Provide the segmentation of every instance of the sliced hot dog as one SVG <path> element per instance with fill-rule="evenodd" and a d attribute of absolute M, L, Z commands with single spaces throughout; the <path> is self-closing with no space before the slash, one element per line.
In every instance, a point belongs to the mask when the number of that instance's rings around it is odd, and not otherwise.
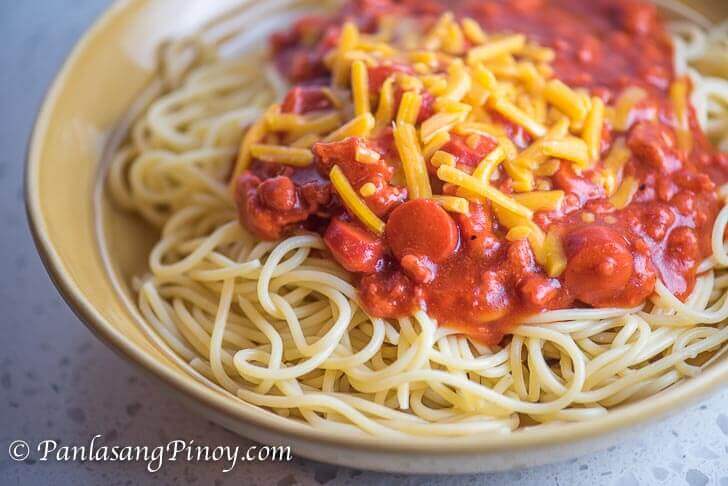
<path fill-rule="evenodd" d="M 434 201 L 425 199 L 416 199 L 404 203 L 393 210 L 387 222 L 385 230 L 385 238 L 393 253 L 400 260 L 407 255 L 413 255 L 427 258 L 434 263 L 440 263 L 447 259 L 456 250 L 458 243 L 458 231 L 457 226 L 449 214 Z"/>
<path fill-rule="evenodd" d="M 355 224 L 338 219 L 333 219 L 328 227 L 324 236 L 324 241 L 338 263 L 350 272 L 371 273 L 377 271 L 377 266 L 383 257 L 385 250 L 383 241 L 362 227 Z"/>

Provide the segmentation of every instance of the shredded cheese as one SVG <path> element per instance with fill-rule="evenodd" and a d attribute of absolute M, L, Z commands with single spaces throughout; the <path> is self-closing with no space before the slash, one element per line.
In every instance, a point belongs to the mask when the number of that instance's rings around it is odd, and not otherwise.
<path fill-rule="evenodd" d="M 338 166 L 334 166 L 329 173 L 329 177 L 334 188 L 336 190 L 347 209 L 369 229 L 377 235 L 382 235 L 384 232 L 385 224 L 366 204 L 357 194 L 344 174 Z"/>
<path fill-rule="evenodd" d="M 586 144 L 589 150 L 590 161 L 593 166 L 599 159 L 600 153 L 604 115 L 604 104 L 600 97 L 593 97 L 591 103 L 592 107 L 584 123 L 582 134 L 582 138 Z"/>
<path fill-rule="evenodd" d="M 630 86 L 621 93 L 616 104 L 613 123 L 614 128 L 619 131 L 625 131 L 629 128 L 631 120 L 630 117 L 633 108 L 647 96 L 646 91 L 640 87 Z"/>
<path fill-rule="evenodd" d="M 421 108 L 422 98 L 420 94 L 414 91 L 406 91 L 402 96 L 396 119 L 397 123 L 408 123 L 414 125 L 416 122 Z"/>
<path fill-rule="evenodd" d="M 543 94 L 547 101 L 569 117 L 575 123 L 582 123 L 587 116 L 589 108 L 583 98 L 575 91 L 559 80 L 554 79 L 547 82 Z"/>
<path fill-rule="evenodd" d="M 515 226 L 508 231 L 505 238 L 509 241 L 516 241 L 523 240 L 527 239 L 532 232 L 532 228 L 528 226 Z"/>
<path fill-rule="evenodd" d="M 369 112 L 354 118 L 327 136 L 324 140 L 326 142 L 330 142 L 339 141 L 351 136 L 364 137 L 368 136 L 374 127 L 375 123 L 374 117 Z"/>
<path fill-rule="evenodd" d="M 247 131 L 243 137 L 234 169 L 229 185 L 231 191 L 235 190 L 237 179 L 249 166 L 252 161 L 251 149 L 252 145 L 262 140 L 265 136 L 267 132 L 265 118 L 261 116 Z"/>
<path fill-rule="evenodd" d="M 630 176 L 625 178 L 617 190 L 609 199 L 610 203 L 617 209 L 620 210 L 628 206 L 639 187 L 639 183 L 635 178 Z"/>
<path fill-rule="evenodd" d="M 384 81 L 379 94 L 379 101 L 376 114 L 376 120 L 375 124 L 377 129 L 380 130 L 388 125 L 392 121 L 394 114 L 394 84 L 395 78 L 391 76 Z"/>
<path fill-rule="evenodd" d="M 438 167 L 442 165 L 446 165 L 454 167 L 456 165 L 457 159 L 454 155 L 440 150 L 437 150 L 433 155 L 430 160 L 433 167 Z"/>
<path fill-rule="evenodd" d="M 370 112 L 369 85 L 367 68 L 364 62 L 360 60 L 352 62 L 351 71 L 351 78 L 352 92 L 354 103 L 354 110 L 356 115 L 362 115 Z"/>
<path fill-rule="evenodd" d="M 603 168 L 600 175 L 601 183 L 604 188 L 607 195 L 609 196 L 613 195 L 621 178 L 623 168 L 626 163 L 631 157 L 631 153 L 626 145 L 624 137 L 616 139 L 603 163 Z"/>
<path fill-rule="evenodd" d="M 407 123 L 395 123 L 393 131 L 394 140 L 401 160 L 402 166 L 405 176 L 409 199 L 428 198 L 432 196 L 432 192 L 425 162 L 416 134 L 414 126 Z"/>
<path fill-rule="evenodd" d="M 574 137 L 569 137 L 559 140 L 546 140 L 540 143 L 544 154 L 551 157 L 567 160 L 576 163 L 579 167 L 584 168 L 588 166 L 590 161 L 589 148 L 586 143 L 582 139 Z"/>
<path fill-rule="evenodd" d="M 445 210 L 450 212 L 468 215 L 470 214 L 469 207 L 469 201 L 466 199 L 461 197 L 453 196 L 433 195 L 432 199 L 442 206 Z"/>
<path fill-rule="evenodd" d="M 688 85 L 685 79 L 678 79 L 671 84 L 669 94 L 675 113 L 677 121 L 677 129 L 676 129 L 678 145 L 680 149 L 688 153 L 692 150 L 693 142 L 689 124 L 688 89 Z"/>
<path fill-rule="evenodd" d="M 515 194 L 513 196 L 514 200 L 533 211 L 553 211 L 558 210 L 565 195 L 563 191 L 559 190 L 555 190 L 551 191 L 533 191 L 525 193 Z"/>
<path fill-rule="evenodd" d="M 532 211 L 505 194 L 489 185 L 453 167 L 443 165 L 438 168 L 437 173 L 438 177 L 442 180 L 461 187 L 469 192 L 474 193 L 487 199 L 496 205 L 501 206 L 516 214 L 530 219 L 533 215 Z"/>
<path fill-rule="evenodd" d="M 491 108 L 512 122 L 523 127 L 528 133 L 537 138 L 545 136 L 547 132 L 546 127 L 531 117 L 511 102 L 503 98 L 499 98 L 492 103 Z"/>
<path fill-rule="evenodd" d="M 266 162 L 277 163 L 294 166 L 303 167 L 310 165 L 313 161 L 313 155 L 310 149 L 302 148 L 298 148 L 280 145 L 252 144 L 250 151 L 252 157 Z"/>
<path fill-rule="evenodd" d="M 558 277 L 566 268 L 567 264 L 567 260 L 561 239 L 555 230 L 549 230 L 545 237 L 542 251 L 542 256 L 545 260 L 544 266 L 547 273 L 550 277 Z"/>
<path fill-rule="evenodd" d="M 526 37 L 521 34 L 515 34 L 491 40 L 482 45 L 469 49 L 467 56 L 467 62 L 472 65 L 481 62 L 492 60 L 507 54 L 511 54 L 519 51 L 526 45 Z"/>

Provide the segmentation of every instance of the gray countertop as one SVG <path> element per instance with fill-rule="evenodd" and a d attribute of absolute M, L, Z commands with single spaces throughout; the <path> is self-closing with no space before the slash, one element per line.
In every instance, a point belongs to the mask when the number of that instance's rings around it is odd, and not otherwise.
<path fill-rule="evenodd" d="M 107 5 L 109 0 L 6 0 L 0 13 L 0 261 L 0 365 L 0 484 L 143 484 L 151 482 L 216 485 L 238 483 L 291 485 L 296 484 L 402 483 L 449 484 L 651 484 L 728 485 L 728 389 L 670 419 L 652 426 L 637 440 L 565 463 L 506 473 L 447 477 L 395 476 L 340 468 L 300 459 L 287 463 L 241 463 L 230 473 L 221 473 L 221 463 L 167 463 L 158 473 L 148 474 L 144 463 L 42 462 L 32 458 L 16 463 L 9 458 L 8 445 L 19 438 L 33 444 L 48 438 L 70 445 L 85 445 L 98 433 L 109 444 L 159 445 L 178 438 L 211 445 L 241 445 L 250 443 L 193 414 L 156 387 L 154 383 L 95 339 L 68 309 L 52 285 L 37 256 L 25 222 L 21 184 L 26 142 L 45 89 L 74 42 Z"/>

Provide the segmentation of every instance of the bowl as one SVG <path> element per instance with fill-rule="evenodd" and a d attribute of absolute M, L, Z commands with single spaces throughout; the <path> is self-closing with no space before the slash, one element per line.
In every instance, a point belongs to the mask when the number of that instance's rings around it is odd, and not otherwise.
<path fill-rule="evenodd" d="M 145 272 L 148 252 L 157 234 L 139 218 L 111 204 L 102 188 L 103 164 L 132 104 L 154 78 L 156 46 L 167 37 L 189 32 L 235 4 L 248 8 L 274 8 L 285 12 L 287 19 L 318 4 L 312 1 L 289 1 L 189 0 L 181 10 L 177 0 L 126 0 L 113 4 L 77 44 L 52 85 L 38 117 L 30 143 L 26 171 L 26 204 L 30 225 L 39 253 L 53 281 L 75 313 L 100 340 L 151 376 L 162 387 L 179 397 L 194 411 L 236 433 L 265 444 L 290 445 L 295 455 L 335 464 L 382 471 L 413 473 L 460 473 L 504 470 L 564 460 L 606 447 L 639 433 L 647 424 L 679 410 L 728 382 L 728 360 L 725 356 L 697 376 L 648 399 L 620 407 L 593 421 L 522 430 L 506 436 L 467 437 L 455 443 L 438 439 L 398 440 L 340 437 L 279 416 L 240 400 L 213 384 L 191 374 L 183 362 L 166 351 L 135 310 L 131 279 Z M 691 5 L 712 20 L 728 15 L 728 3 L 691 1 Z"/>

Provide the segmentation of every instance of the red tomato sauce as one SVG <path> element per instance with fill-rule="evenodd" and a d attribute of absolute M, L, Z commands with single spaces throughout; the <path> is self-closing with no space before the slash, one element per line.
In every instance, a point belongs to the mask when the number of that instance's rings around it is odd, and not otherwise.
<path fill-rule="evenodd" d="M 326 108 L 328 102 L 318 87 L 330 77 L 322 59 L 336 43 L 343 19 L 354 20 L 364 32 L 374 31 L 382 15 L 404 15 L 429 25 L 446 9 L 475 19 L 489 32 L 517 32 L 555 50 L 554 75 L 569 85 L 585 87 L 609 105 L 625 87 L 639 86 L 649 93 L 631 113 L 629 130 L 619 133 L 607 124 L 602 135 L 602 161 L 617 137 L 623 138 L 633 154 L 623 170 L 640 184 L 629 206 L 616 210 L 588 170 L 577 176 L 565 160 L 552 178 L 553 186 L 567 194 L 559 211 L 537 212 L 533 219 L 544 231 L 555 230 L 561 235 L 567 260 L 566 270 L 557 278 L 549 278 L 536 262 L 528 241 L 508 241 L 490 206 L 470 203 L 470 215 L 450 214 L 430 200 L 407 200 L 407 189 L 392 184 L 393 168 L 400 162 L 389 130 L 374 139 L 349 138 L 340 142 L 315 144 L 315 165 L 301 170 L 258 161 L 237 181 L 237 201 L 242 223 L 261 238 L 275 239 L 304 229 L 321 233 L 335 260 L 355 275 L 362 304 L 372 316 L 393 318 L 411 314 L 417 308 L 423 308 L 442 325 L 453 326 L 488 343 L 497 343 L 509 328 L 529 315 L 551 309 L 574 307 L 631 307 L 641 304 L 653 291 L 658 278 L 682 300 L 694 289 L 698 264 L 711 253 L 710 238 L 713 223 L 720 206 L 716 188 L 728 180 L 728 155 L 716 152 L 701 131 L 691 108 L 690 121 L 694 143 L 689 154 L 677 148 L 675 114 L 667 93 L 674 76 L 671 44 L 654 7 L 644 2 L 621 0 L 508 0 L 417 1 L 363 0 L 349 2 L 338 15 L 328 18 L 311 17 L 300 21 L 289 31 L 275 35 L 272 41 L 279 69 L 297 86 L 287 96 L 282 110 L 301 114 Z M 370 233 L 346 212 L 326 177 L 332 165 L 338 165 L 356 189 L 371 182 L 377 191 L 363 200 L 387 224 L 383 237 Z M 473 166 L 496 145 L 486 137 L 472 148 L 454 137 L 448 150 Z M 362 164 L 353 159 L 357 145 L 378 152 L 382 158 L 375 164 Z M 507 174 L 493 184 L 506 194 L 512 192 Z M 380 84 L 389 73 L 371 70 L 372 85 Z M 514 142 L 522 146 L 523 133 L 513 130 Z M 443 191 L 433 176 L 433 188 Z M 394 68 L 408 73 L 408 66 Z"/>

